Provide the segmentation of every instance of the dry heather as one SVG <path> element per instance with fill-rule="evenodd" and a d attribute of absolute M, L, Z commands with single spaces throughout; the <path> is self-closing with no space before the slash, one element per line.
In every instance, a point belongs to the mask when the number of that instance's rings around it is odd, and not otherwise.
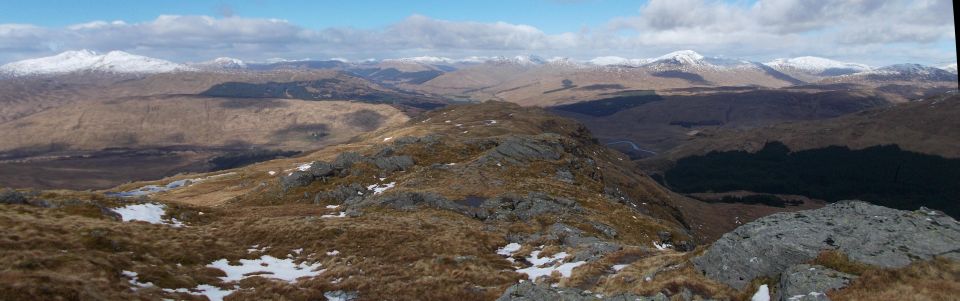
<path fill-rule="evenodd" d="M 65 105 L 0 125 L 0 151 L 45 146 L 54 144 L 63 145 L 76 150 L 98 150 L 110 147 L 147 147 L 166 146 L 220 147 L 242 144 L 276 148 L 305 150 L 345 141 L 363 132 L 403 123 L 408 119 L 403 113 L 391 106 L 342 101 L 311 101 L 268 99 L 228 99 L 193 96 L 158 96 L 131 98 L 98 102 L 87 102 Z"/>
<path fill-rule="evenodd" d="M 864 271 L 850 286 L 842 290 L 834 292 L 828 292 L 829 297 L 833 300 L 843 301 L 848 300 L 893 300 L 916 301 L 941 301 L 956 300 L 960 293 L 960 263 L 954 260 L 937 259 L 930 261 L 917 262 L 901 269 L 888 270 L 880 269 L 872 269 Z"/>
<path fill-rule="evenodd" d="M 541 245 L 540 257 L 579 251 L 563 241 L 574 234 L 533 236 L 550 232 L 559 222 L 581 232 L 583 237 L 595 237 L 624 246 L 572 270 L 569 279 L 557 273 L 539 281 L 611 295 L 625 291 L 647 295 L 663 292 L 676 298 L 684 292 L 722 300 L 747 300 L 753 288 L 738 292 L 702 276 L 687 261 L 704 249 L 688 252 L 653 249 L 653 243 L 668 233 L 674 243 L 693 241 L 673 195 L 633 169 L 626 158 L 596 144 L 582 126 L 570 120 L 548 116 L 538 109 L 500 103 L 482 105 L 456 106 L 422 115 L 401 126 L 373 131 L 346 144 L 333 146 L 296 158 L 274 160 L 215 174 L 183 175 L 157 181 L 125 184 L 110 191 L 126 191 L 150 184 L 164 185 L 179 179 L 199 179 L 188 186 L 139 198 L 118 199 L 106 196 L 106 192 L 49 191 L 28 195 L 28 204 L 0 204 L 0 266 L 0 300 L 156 300 L 164 298 L 198 300 L 204 298 L 176 290 L 208 285 L 234 291 L 225 300 L 324 300 L 324 294 L 336 291 L 359 292 L 360 300 L 492 300 L 526 276 L 514 270 Z M 388 203 L 362 206 L 358 205 L 418 193 L 431 193 L 469 209 L 470 199 L 506 196 L 525 197 L 530 191 L 575 201 L 570 210 L 548 211 L 525 219 L 517 216 L 486 220 L 463 210 L 439 209 L 427 202 L 411 207 Z M 222 282 L 223 272 L 206 266 L 219 259 L 237 260 L 259 258 L 265 255 L 321 265 L 322 274 L 291 283 L 253 275 L 235 283 Z M 346 151 L 366 157 L 409 156 L 416 163 L 402 170 L 389 171 L 370 161 L 359 160 L 339 174 L 291 186 L 281 184 L 299 165 L 318 160 L 333 162 Z M 564 149 L 555 159 L 516 163 L 488 161 L 497 146 L 525 136 Z M 166 217 L 183 221 L 187 227 L 121 221 L 107 209 L 140 202 L 159 202 L 167 205 Z M 396 185 L 376 196 L 364 189 L 365 198 L 341 200 L 326 193 L 344 186 L 365 186 L 392 182 Z M 523 236 L 522 248 L 511 256 L 517 265 L 496 253 L 498 249 Z M 131 279 L 125 271 L 138 273 L 136 283 Z M 570 177 L 560 177 L 561 171 L 570 171 Z M 414 144 L 406 137 L 421 137 Z M 618 271 L 612 266 L 628 265 Z"/>

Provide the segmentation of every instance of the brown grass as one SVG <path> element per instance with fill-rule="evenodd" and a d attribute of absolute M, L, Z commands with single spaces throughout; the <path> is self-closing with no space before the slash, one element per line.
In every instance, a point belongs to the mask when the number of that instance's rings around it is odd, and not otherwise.
<path fill-rule="evenodd" d="M 840 272 L 856 275 L 861 275 L 866 271 L 871 269 L 871 266 L 850 260 L 847 255 L 839 251 L 831 250 L 820 252 L 820 254 L 810 263 L 824 266 Z"/>
<path fill-rule="evenodd" d="M 132 201 L 108 199 L 96 192 L 53 191 L 42 194 L 44 198 L 60 200 L 80 199 L 89 202 L 75 208 L 45 209 L 26 206 L 0 206 L 0 226 L 8 230 L 0 246 L 13 246 L 28 236 L 35 241 L 15 249 L 4 249 L 0 262 L 0 277 L 31 279 L 54 273 L 78 277 L 51 280 L 54 286 L 65 291 L 50 294 L 99 299 L 133 299 L 154 297 L 183 298 L 190 296 L 153 290 L 130 291 L 119 271 L 127 270 L 139 273 L 141 279 L 165 288 L 193 287 L 198 284 L 221 285 L 218 271 L 204 267 L 216 259 L 256 258 L 264 254 L 245 252 L 254 245 L 271 247 L 263 253 L 280 258 L 291 256 L 291 250 L 304 249 L 295 259 L 321 263 L 326 272 L 315 278 L 289 283 L 252 277 L 239 282 L 242 289 L 229 298 L 239 300 L 285 299 L 290 300 L 314 300 L 333 290 L 360 291 L 363 300 L 491 300 L 525 276 L 514 272 L 511 264 L 494 251 L 506 244 L 506 233 L 535 233 L 560 222 L 602 238 L 591 222 L 607 224 L 619 233 L 610 240 L 629 246 L 624 250 L 575 270 L 571 278 L 558 280 L 564 285 L 588 288 L 601 293 L 632 292 L 649 295 L 665 290 L 675 294 L 685 287 L 700 295 L 724 299 L 737 298 L 737 292 L 704 278 L 688 264 L 688 254 L 648 250 L 658 231 L 670 231 L 676 240 L 689 239 L 679 227 L 682 221 L 667 192 L 620 160 L 624 158 L 592 143 L 584 128 L 569 120 L 546 116 L 538 109 L 522 109 L 510 104 L 492 104 L 466 107 L 457 106 L 421 116 L 400 127 L 375 131 L 344 145 L 334 146 L 299 157 L 265 162 L 234 170 L 229 174 L 169 192 L 152 195 L 151 199 L 168 203 L 170 215 L 186 221 L 190 227 L 178 229 L 143 223 L 123 223 L 101 215 L 98 206 L 115 207 Z M 301 163 L 317 160 L 331 161 L 340 153 L 351 150 L 369 157 L 392 143 L 382 141 L 387 137 L 420 136 L 440 134 L 442 142 L 428 147 L 418 145 L 395 147 L 396 154 L 413 156 L 418 166 L 385 176 L 398 184 L 386 194 L 408 191 L 434 192 L 454 201 L 469 195 L 493 197 L 503 194 L 525 195 L 533 190 L 576 201 L 583 211 L 570 214 L 547 214 L 532 219 L 482 222 L 461 213 L 423 208 L 414 210 L 366 207 L 358 218 L 320 218 L 343 209 L 326 209 L 332 199 L 313 204 L 313 194 L 349 183 L 368 185 L 378 181 L 379 171 L 367 163 L 356 164 L 351 174 L 283 192 L 278 177 Z M 535 135 L 544 132 L 558 133 L 560 138 L 544 138 L 563 145 L 568 152 L 560 160 L 516 166 L 479 165 L 477 160 L 491 147 L 474 141 L 502 139 L 505 134 Z M 38 282 L 15 282 L 2 284 L 0 299 L 23 299 L 44 289 Z M 148 184 L 165 184 L 173 180 L 211 176 L 207 175 L 181 175 L 162 180 L 126 184 L 116 190 L 132 189 Z M 609 199 L 604 193 L 605 187 L 620 187 L 632 203 Z M 562 168 L 574 172 L 576 185 L 562 183 L 553 176 Z M 544 256 L 565 250 L 554 241 L 545 241 Z M 611 276 L 609 266 L 629 262 L 633 266 Z M 516 256 L 524 256 L 534 249 L 530 242 Z M 578 162 L 585 157 L 597 162 L 594 167 Z M 86 288 L 95 288 L 100 295 L 83 295 Z M 643 281 L 644 274 L 655 274 L 650 283 Z M 336 257 L 325 254 L 334 250 L 341 252 Z M 63 260 L 62 249 L 73 256 Z M 497 125 L 487 125 L 488 119 L 498 120 Z M 434 163 L 455 165 L 435 168 Z"/>
<path fill-rule="evenodd" d="M 828 296 L 833 300 L 843 301 L 848 300 L 893 300 L 916 301 L 943 301 L 956 300 L 960 294 L 960 265 L 957 261 L 940 258 L 928 261 L 920 261 L 900 269 L 875 269 L 867 270 L 848 287 L 839 291 L 828 292 Z"/>

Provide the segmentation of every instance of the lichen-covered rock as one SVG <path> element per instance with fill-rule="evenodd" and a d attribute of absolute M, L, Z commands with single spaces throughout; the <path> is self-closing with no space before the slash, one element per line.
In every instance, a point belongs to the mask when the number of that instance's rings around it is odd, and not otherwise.
<path fill-rule="evenodd" d="M 830 300 L 824 292 L 831 290 L 846 287 L 856 276 L 840 272 L 818 265 L 799 264 L 790 267 L 781 274 L 779 286 L 777 292 L 779 301 L 826 301 Z"/>
<path fill-rule="evenodd" d="M 332 200 L 338 203 L 342 203 L 354 198 L 361 198 L 368 190 L 360 184 L 353 183 L 349 185 L 340 185 L 330 190 L 317 193 L 314 201 L 317 203 L 322 200 Z"/>
<path fill-rule="evenodd" d="M 575 288 L 565 288 L 553 287 L 543 284 L 536 284 L 532 282 L 526 281 L 514 285 L 508 288 L 496 301 L 534 301 L 547 300 L 570 301 L 665 301 L 670 300 L 664 294 L 660 293 L 652 297 L 646 297 L 628 293 L 625 293 L 612 296 L 606 296 Z"/>
<path fill-rule="evenodd" d="M 536 161 L 558 160 L 561 156 L 562 148 L 551 144 L 545 141 L 531 137 L 512 137 L 503 141 L 495 148 L 487 153 L 485 157 L 480 160 L 483 162 L 505 162 L 514 164 L 525 163 Z"/>
<path fill-rule="evenodd" d="M 888 208 L 859 201 L 843 201 L 815 210 L 774 214 L 746 224 L 722 236 L 702 256 L 692 259 L 695 266 L 707 276 L 738 289 L 742 289 L 754 278 L 764 276 L 773 277 L 791 266 L 809 261 L 825 250 L 836 250 L 846 254 L 853 261 L 886 268 L 904 267 L 914 260 L 922 260 L 941 255 L 956 258 L 960 245 L 960 224 L 954 219 L 939 212 L 927 210 L 907 211 Z"/>
<path fill-rule="evenodd" d="M 340 170 L 345 170 L 350 168 L 354 164 L 364 159 L 360 154 L 353 152 L 345 152 L 339 154 L 332 163 L 333 168 Z"/>
<path fill-rule="evenodd" d="M 333 175 L 335 171 L 334 167 L 330 164 L 322 161 L 316 161 L 312 163 L 308 169 L 301 171 L 295 171 L 288 175 L 281 177 L 280 182 L 283 189 L 288 190 L 292 188 L 306 186 L 318 179 Z"/>
<path fill-rule="evenodd" d="M 0 191 L 0 204 L 26 204 L 28 199 L 25 195 L 17 191 L 8 188 Z"/>
<path fill-rule="evenodd" d="M 348 200 L 346 204 L 354 209 L 363 207 L 380 205 L 402 210 L 412 210 L 423 207 L 448 210 L 465 213 L 470 208 L 448 200 L 439 194 L 427 192 L 428 193 L 414 192 L 402 192 L 391 194 L 368 198 L 360 198 Z"/>
<path fill-rule="evenodd" d="M 545 214 L 564 214 L 574 212 L 580 212 L 582 209 L 577 205 L 575 201 L 563 198 L 555 198 L 543 193 L 530 193 L 525 197 L 507 196 L 503 196 L 486 200 L 480 205 L 480 210 L 477 210 L 476 216 L 483 220 L 527 220 L 534 217 Z"/>
<path fill-rule="evenodd" d="M 377 166 L 377 168 L 384 172 L 392 172 L 396 171 L 407 170 L 415 164 L 414 160 L 409 156 L 388 156 L 386 157 L 378 157 L 373 159 L 373 163 Z"/>

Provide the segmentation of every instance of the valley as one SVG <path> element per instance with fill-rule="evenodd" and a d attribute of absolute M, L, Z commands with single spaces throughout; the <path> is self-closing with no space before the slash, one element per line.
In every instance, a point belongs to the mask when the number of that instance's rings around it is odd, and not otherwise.
<path fill-rule="evenodd" d="M 960 225 L 957 221 L 960 173 L 960 102 L 956 71 L 908 63 L 876 67 L 815 57 L 780 58 L 764 63 L 681 50 L 650 58 L 545 59 L 532 55 L 463 58 L 419 57 L 349 61 L 344 59 L 251 61 L 223 57 L 199 63 L 179 63 L 122 52 L 69 51 L 49 57 L 13 62 L 0 67 L 0 228 L 0 300 L 659 300 L 885 300 L 908 292 L 918 300 L 948 300 L 960 292 Z"/>

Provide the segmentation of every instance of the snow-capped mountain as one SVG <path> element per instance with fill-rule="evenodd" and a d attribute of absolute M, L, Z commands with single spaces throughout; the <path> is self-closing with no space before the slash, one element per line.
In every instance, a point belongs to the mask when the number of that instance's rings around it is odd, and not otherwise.
<path fill-rule="evenodd" d="M 533 55 L 527 54 L 529 55 L 520 55 L 512 57 L 505 57 L 501 56 L 490 58 L 487 62 L 499 63 L 516 64 L 527 66 L 542 65 L 547 63 L 549 61 L 539 56 Z"/>
<path fill-rule="evenodd" d="M 948 64 L 940 67 L 940 69 L 947 71 L 951 73 L 956 74 L 958 73 L 957 64 L 955 61 L 954 63 Z"/>
<path fill-rule="evenodd" d="M 915 64 L 896 64 L 892 65 L 852 74 L 835 77 L 835 81 L 856 80 L 861 80 L 877 82 L 894 81 L 911 81 L 934 82 L 953 82 L 957 81 L 957 74 L 939 68 Z"/>
<path fill-rule="evenodd" d="M 650 59 L 631 59 L 615 56 L 600 56 L 587 61 L 587 63 L 599 66 L 638 66 L 643 65 L 650 62 Z"/>
<path fill-rule="evenodd" d="M 815 75 L 827 76 L 831 76 L 855 73 L 871 70 L 871 67 L 863 64 L 843 62 L 819 57 L 808 56 L 776 59 L 764 64 L 779 71 L 784 72 L 797 71 L 804 72 Z"/>
<path fill-rule="evenodd" d="M 221 57 L 208 61 L 199 63 L 191 64 L 191 67 L 194 67 L 202 69 L 242 69 L 247 68 L 247 63 L 239 59 L 227 57 Z"/>
<path fill-rule="evenodd" d="M 665 63 L 681 65 L 702 65 L 705 63 L 704 56 L 692 50 L 679 50 L 681 51 L 676 51 L 654 58 L 652 58 L 648 64 L 652 64 Z"/>
<path fill-rule="evenodd" d="M 162 73 L 182 71 L 194 71 L 194 68 L 164 60 L 141 56 L 119 51 L 112 51 L 102 55 L 90 50 L 79 50 L 77 51 L 67 51 L 53 56 L 19 61 L 6 64 L 0 67 L 0 73 L 15 76 L 46 75 L 53 75 L 77 72 L 94 72 L 132 74 L 141 74 Z"/>

